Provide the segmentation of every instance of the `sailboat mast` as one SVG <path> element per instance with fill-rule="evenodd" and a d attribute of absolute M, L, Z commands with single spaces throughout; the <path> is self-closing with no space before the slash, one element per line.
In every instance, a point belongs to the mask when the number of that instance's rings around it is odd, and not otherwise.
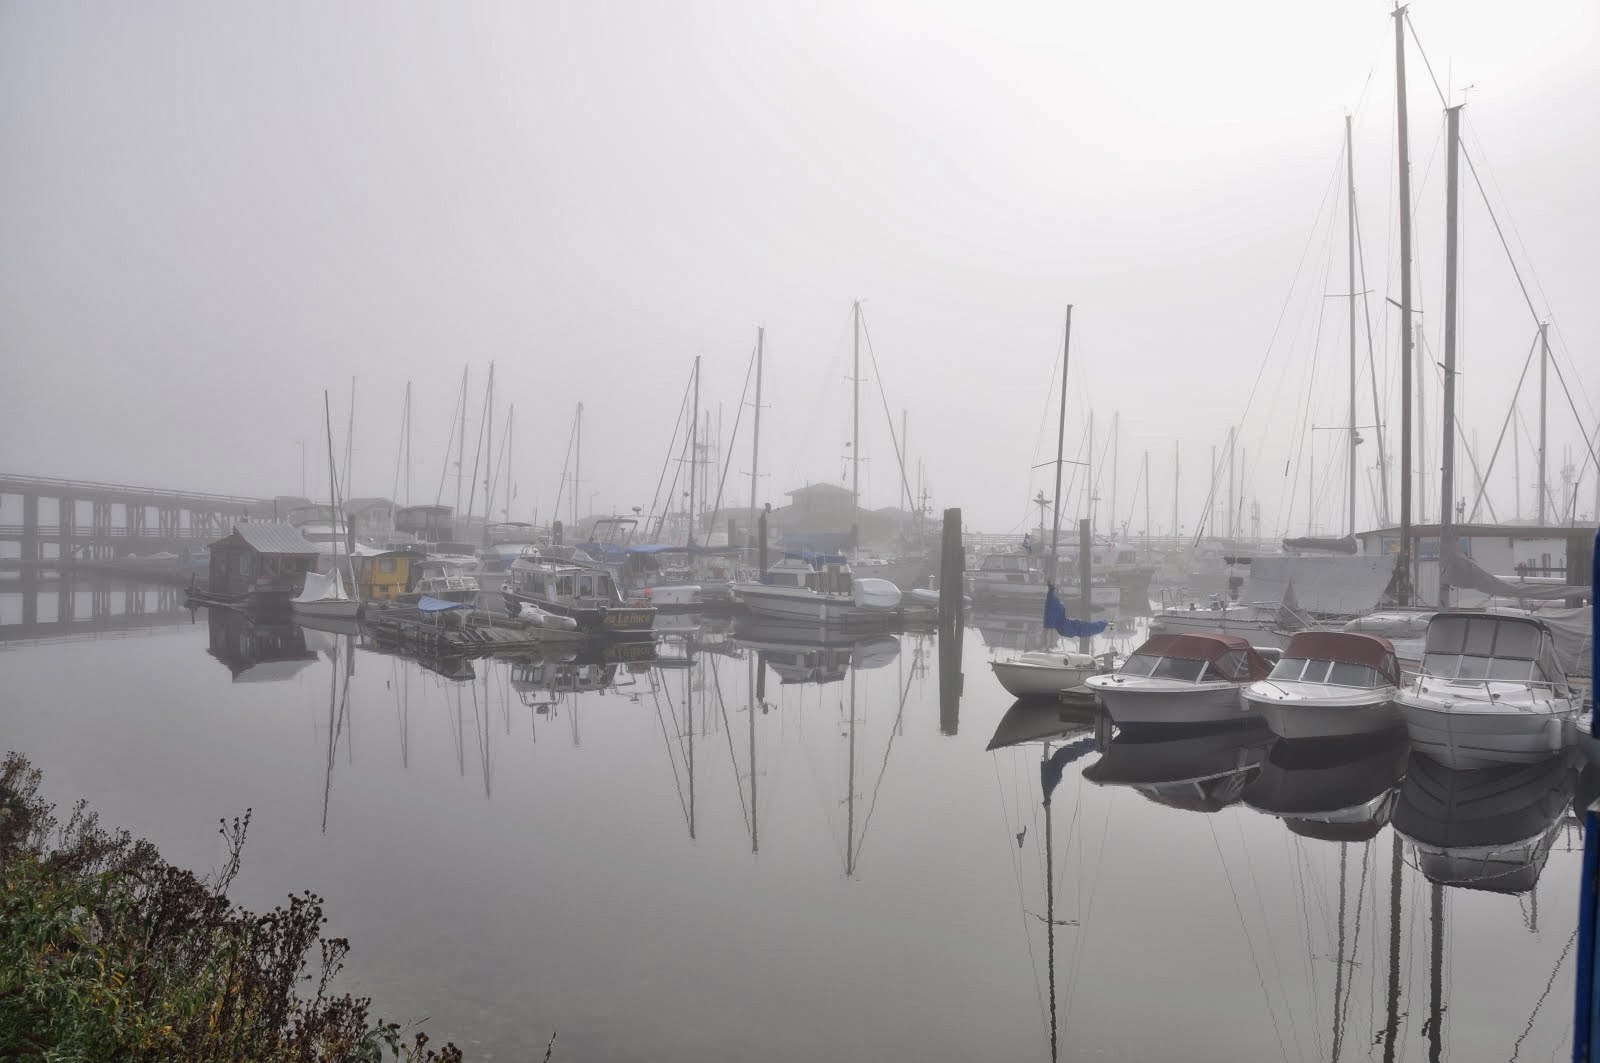
<path fill-rule="evenodd" d="M 465 423 L 467 407 L 467 396 L 470 365 L 464 366 L 460 396 L 460 405 L 458 421 L 457 463 L 457 487 L 455 505 L 453 513 L 458 522 L 461 518 L 462 477 L 464 472 L 464 457 Z"/>
<path fill-rule="evenodd" d="M 860 550 L 859 448 L 860 318 L 860 303 L 858 299 L 853 305 L 853 366 L 852 379 L 853 391 L 852 414 L 852 482 L 853 514 L 852 548 Z"/>
<path fill-rule="evenodd" d="M 1153 555 L 1151 536 L 1151 507 L 1149 467 L 1149 450 L 1145 449 L 1143 457 L 1143 463 L 1142 478 L 1144 483 L 1145 507 L 1144 535 L 1147 561 Z"/>
<path fill-rule="evenodd" d="M 1407 607 L 1412 603 L 1412 544 L 1411 540 L 1412 452 L 1411 420 L 1412 416 L 1412 231 L 1404 35 L 1406 7 L 1397 5 L 1394 11 L 1397 111 L 1398 189 L 1400 223 L 1401 325 L 1401 468 L 1400 537 L 1397 562 L 1397 604 Z"/>
<path fill-rule="evenodd" d="M 484 486 L 485 490 L 485 506 L 484 543 L 487 547 L 490 541 L 489 526 L 492 521 L 492 492 L 493 470 L 493 404 L 494 362 L 490 361 L 486 391 L 485 412 L 486 420 L 486 430 L 485 439 L 486 453 Z"/>
<path fill-rule="evenodd" d="M 1540 381 L 1537 520 L 1539 526 L 1544 527 L 1546 520 L 1547 472 L 1547 374 L 1549 359 L 1548 336 L 1548 323 L 1543 321 L 1540 325 L 1541 359 L 1540 366 Z"/>
<path fill-rule="evenodd" d="M 758 811 L 757 798 L 757 781 L 755 719 L 760 700 L 760 696 L 755 675 L 756 670 L 764 667 L 760 662 L 757 654 L 750 654 L 750 681 L 751 699 L 748 711 L 748 728 L 750 784 L 750 829 L 753 854 L 759 853 Z"/>
<path fill-rule="evenodd" d="M 1067 386 L 1070 352 L 1070 336 L 1073 306 L 1069 304 L 1066 310 L 1063 350 L 1058 429 L 1058 437 L 1053 508 L 1053 523 L 1050 552 L 1048 585 L 1053 586 L 1056 577 L 1060 523 L 1060 501 L 1064 454 L 1064 440 Z"/>
<path fill-rule="evenodd" d="M 688 515 L 689 523 L 687 545 L 693 547 L 698 507 L 697 484 L 697 469 L 699 461 L 698 441 L 700 417 L 700 378 L 701 356 L 696 356 L 694 364 L 694 391 L 691 427 L 690 456 L 690 478 Z"/>
<path fill-rule="evenodd" d="M 1355 191 L 1352 142 L 1352 116 L 1348 113 L 1345 117 L 1345 149 L 1347 168 L 1347 272 L 1349 297 L 1348 318 L 1349 353 L 1348 471 L 1347 534 L 1354 536 L 1356 528 L 1357 452 L 1358 442 L 1356 420 L 1356 284 Z"/>
<path fill-rule="evenodd" d="M 1111 500 L 1111 536 L 1115 539 L 1120 538 L 1122 531 L 1122 525 L 1119 520 L 1120 514 L 1118 503 L 1118 494 L 1120 471 L 1120 411 L 1114 411 L 1112 431 L 1112 459 Z"/>
<path fill-rule="evenodd" d="M 583 404 L 580 400 L 576 407 L 574 425 L 574 439 L 573 494 L 571 501 L 573 530 L 573 534 L 577 534 L 578 514 L 578 497 L 581 480 L 581 426 L 583 410 Z"/>
<path fill-rule="evenodd" d="M 1173 537 L 1175 550 L 1180 545 L 1179 509 L 1180 505 L 1179 500 L 1181 484 L 1181 457 L 1179 441 L 1175 440 L 1174 445 L 1174 485 L 1173 508 L 1171 533 Z"/>
<path fill-rule="evenodd" d="M 1439 605 L 1443 608 L 1449 606 L 1448 562 L 1453 553 L 1455 408 L 1457 341 L 1457 275 L 1459 140 L 1459 114 L 1461 106 L 1446 108 L 1447 135 L 1446 271 L 1445 275 L 1443 417 L 1439 567 Z"/>
<path fill-rule="evenodd" d="M 764 351 L 764 327 L 758 327 L 755 376 L 755 402 L 752 449 L 750 508 L 750 534 L 754 536 L 757 523 L 757 508 L 761 410 L 762 402 L 762 382 Z"/>
<path fill-rule="evenodd" d="M 327 439 L 327 450 L 329 469 L 330 495 L 330 505 L 333 512 L 335 535 L 334 565 L 336 578 L 339 570 L 340 561 L 339 550 L 342 537 L 339 533 L 339 499 L 336 469 L 333 454 L 333 442 L 331 432 L 331 409 L 328 391 L 324 390 L 325 412 L 325 431 Z"/>
<path fill-rule="evenodd" d="M 1051 1058 L 1052 1062 L 1058 1059 L 1057 1009 L 1057 998 L 1054 961 L 1055 953 L 1054 885 L 1053 850 L 1053 822 L 1050 792 L 1046 790 L 1043 801 L 1044 808 L 1046 913 L 1045 918 L 1047 933 L 1047 964 L 1049 995 Z M 1045 751 L 1045 762 L 1050 761 L 1050 747 L 1046 742 Z"/>

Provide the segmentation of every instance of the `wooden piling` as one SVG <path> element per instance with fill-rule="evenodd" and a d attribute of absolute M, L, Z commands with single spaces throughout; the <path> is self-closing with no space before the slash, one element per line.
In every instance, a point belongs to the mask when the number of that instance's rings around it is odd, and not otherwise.
<path fill-rule="evenodd" d="M 939 576 L 940 602 L 940 633 L 958 637 L 963 625 L 964 553 L 962 541 L 960 508 L 951 508 L 944 511 Z"/>

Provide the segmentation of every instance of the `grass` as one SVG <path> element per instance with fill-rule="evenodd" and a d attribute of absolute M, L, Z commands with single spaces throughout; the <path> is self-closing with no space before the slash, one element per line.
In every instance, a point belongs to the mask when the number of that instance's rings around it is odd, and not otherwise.
<path fill-rule="evenodd" d="M 332 984 L 350 947 L 345 939 L 324 937 L 323 901 L 307 891 L 260 915 L 229 902 L 226 892 L 238 872 L 250 814 L 221 825 L 230 857 L 222 869 L 206 879 L 165 862 L 150 842 L 105 829 L 81 801 L 63 821 L 40 795 L 41 773 L 15 752 L 0 765 L 0 1059 L 45 1061 L 162 1060 L 281 1063 L 460 1062 L 462 1054 L 453 1044 L 430 1050 L 427 1034 L 369 1018 L 370 1000 L 332 992 Z"/>

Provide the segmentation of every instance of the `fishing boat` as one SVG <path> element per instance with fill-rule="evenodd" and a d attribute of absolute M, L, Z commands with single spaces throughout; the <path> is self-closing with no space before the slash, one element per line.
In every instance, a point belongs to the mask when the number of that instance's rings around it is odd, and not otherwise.
<path fill-rule="evenodd" d="M 476 577 L 468 573 L 466 565 L 462 562 L 432 558 L 414 563 L 417 578 L 410 591 L 397 597 L 398 602 L 413 604 L 422 597 L 428 597 L 438 600 L 468 604 L 476 603 L 480 590 L 480 585 Z"/>
<path fill-rule="evenodd" d="M 657 609 L 642 600 L 624 601 L 610 573 L 602 568 L 521 556 L 514 562 L 501 589 L 508 611 L 514 616 L 521 615 L 524 605 L 531 605 L 544 612 L 572 618 L 582 632 L 630 638 L 650 638 Z"/>
<path fill-rule="evenodd" d="M 1089 676 L 1084 683 L 1099 696 L 1114 721 L 1119 725 L 1212 723 L 1243 720 L 1249 715 L 1241 705 L 1240 691 L 1245 684 L 1268 677 L 1272 666 L 1247 642 L 1237 636 L 1197 633 L 1153 636 L 1133 652 L 1114 674 Z"/>
<path fill-rule="evenodd" d="M 1342 631 L 1308 631 L 1296 633 L 1268 678 L 1249 684 L 1242 693 L 1246 707 L 1264 717 L 1270 729 L 1285 739 L 1308 739 L 1385 731 L 1404 723 L 1392 700 L 1402 681 L 1394 647 L 1386 638 Z"/>
<path fill-rule="evenodd" d="M 1550 629 L 1535 616 L 1472 612 L 1437 614 L 1428 625 L 1420 671 L 1415 680 L 1395 695 L 1415 750 L 1454 768 L 1472 768 L 1495 764 L 1535 762 L 1562 751 L 1574 738 L 1581 702 L 1573 693 L 1557 659 Z"/>
<path fill-rule="evenodd" d="M 901 604 L 901 592 L 886 580 L 856 578 L 843 556 L 797 552 L 789 554 L 770 567 L 759 582 L 743 582 L 735 585 L 735 592 L 753 615 L 776 620 L 803 621 L 833 625 L 881 625 L 896 616 Z"/>

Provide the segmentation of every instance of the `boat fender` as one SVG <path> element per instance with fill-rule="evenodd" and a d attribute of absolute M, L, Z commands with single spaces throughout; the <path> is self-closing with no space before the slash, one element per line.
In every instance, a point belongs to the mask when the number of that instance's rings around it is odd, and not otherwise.
<path fill-rule="evenodd" d="M 1551 716 L 1545 722 L 1545 736 L 1548 747 L 1553 752 L 1560 752 L 1565 746 L 1565 731 L 1563 718 L 1556 716 Z"/>

